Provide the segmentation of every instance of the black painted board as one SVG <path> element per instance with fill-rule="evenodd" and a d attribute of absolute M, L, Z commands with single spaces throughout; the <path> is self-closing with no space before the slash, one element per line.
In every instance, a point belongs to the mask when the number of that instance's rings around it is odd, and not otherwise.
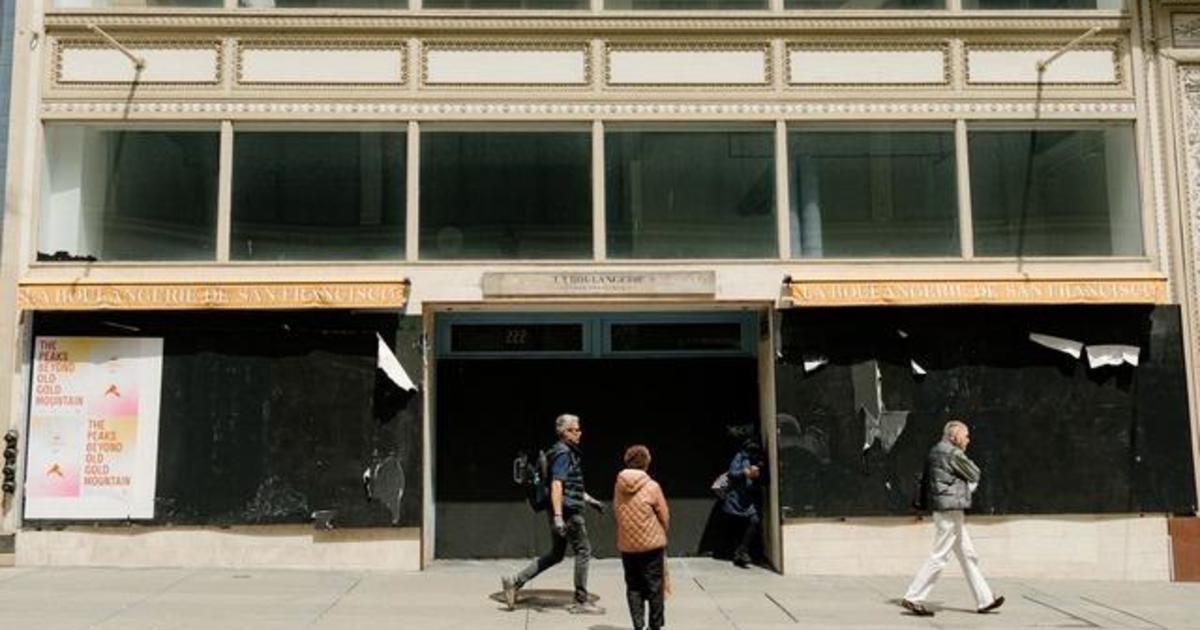
<path fill-rule="evenodd" d="M 420 319 L 379 313 L 291 311 L 283 312 L 86 313 L 41 313 L 35 320 L 35 335 L 163 337 L 164 345 L 155 518 L 148 523 L 183 525 L 231 525 L 309 522 L 315 510 L 335 510 L 335 527 L 392 525 L 392 513 L 381 503 L 368 501 L 361 481 L 364 469 L 390 454 L 399 457 L 410 483 L 401 506 L 400 526 L 420 523 L 420 394 L 404 394 L 382 379 L 376 367 L 377 332 L 393 347 L 412 379 L 421 382 Z"/>
<path fill-rule="evenodd" d="M 757 425 L 759 412 L 757 361 L 749 358 L 689 358 L 681 359 L 586 359 L 440 360 L 437 365 L 435 510 L 436 514 L 436 558 L 529 558 L 551 548 L 546 512 L 535 513 L 528 507 L 521 487 L 512 482 L 511 464 L 518 451 L 544 449 L 555 443 L 554 420 L 559 413 L 569 412 L 580 416 L 586 488 L 594 496 L 610 502 L 625 448 L 638 442 L 648 446 L 653 456 L 649 473 L 661 484 L 672 511 L 669 551 L 672 555 L 696 555 L 709 524 L 709 516 L 715 500 L 710 488 L 714 478 L 726 469 L 738 445 L 728 435 L 728 426 Z M 599 557 L 616 556 L 613 518 L 586 511 L 593 552 Z"/>
<path fill-rule="evenodd" d="M 1178 307 L 1097 306 L 861 308 L 795 310 L 782 314 L 782 356 L 775 367 L 781 472 L 780 489 L 784 517 L 909 514 L 915 475 L 948 418 L 964 418 L 972 427 L 970 454 L 985 472 L 974 498 L 974 511 L 994 514 L 1192 512 L 1196 508 Z M 875 360 L 880 369 L 884 409 L 908 411 L 907 425 L 889 452 L 877 441 L 865 448 L 864 420 L 857 410 L 852 366 Z M 1088 367 L 1086 361 L 1030 342 L 1031 331 L 1094 344 L 1127 344 L 1142 347 L 1139 366 Z M 803 361 L 821 354 L 829 363 L 806 372 Z M 915 361 L 927 374 L 915 374 L 910 362 Z"/>

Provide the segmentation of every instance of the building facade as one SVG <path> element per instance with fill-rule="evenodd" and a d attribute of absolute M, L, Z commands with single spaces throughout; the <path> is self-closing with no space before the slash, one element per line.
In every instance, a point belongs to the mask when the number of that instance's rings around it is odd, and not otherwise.
<path fill-rule="evenodd" d="M 1189 41 L 1187 5 L 1092 0 L 839 0 L 523 1 L 50 0 L 18 7 L 0 323 L 13 340 L 0 355 L 13 377 L 0 385 L 19 444 L 19 484 L 5 499 L 3 531 L 15 535 L 17 563 L 418 568 L 440 558 L 528 557 L 548 534 L 511 479 L 513 457 L 550 443 L 554 415 L 572 411 L 583 417 L 589 484 L 603 497 L 626 444 L 648 443 L 674 511 L 671 554 L 720 552 L 721 527 L 708 489 L 742 435 L 762 439 L 772 464 L 762 556 L 786 573 L 908 573 L 924 554 L 929 528 L 910 511 L 913 477 L 946 419 L 967 419 L 985 478 L 975 499 L 977 541 L 993 575 L 1171 579 L 1196 497 L 1195 211 L 1183 195 L 1189 164 L 1187 51 L 1168 59 L 1162 41 Z M 612 553 L 611 526 L 599 516 L 591 525 L 600 555 Z"/>

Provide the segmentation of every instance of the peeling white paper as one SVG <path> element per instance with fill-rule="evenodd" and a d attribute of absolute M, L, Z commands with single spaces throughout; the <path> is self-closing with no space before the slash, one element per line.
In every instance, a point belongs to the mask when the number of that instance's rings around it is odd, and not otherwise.
<path fill-rule="evenodd" d="M 914 359 L 910 359 L 910 362 L 913 373 L 917 375 L 925 375 L 927 371 L 921 367 Z"/>
<path fill-rule="evenodd" d="M 909 411 L 892 411 L 884 408 L 882 392 L 882 377 L 876 360 L 851 365 L 852 384 L 854 389 L 856 414 L 862 417 L 864 425 L 864 436 L 863 451 L 867 451 L 878 438 L 885 453 L 889 452 L 905 428 Z"/>
<path fill-rule="evenodd" d="M 401 365 L 389 346 L 384 341 L 382 337 L 377 332 L 377 367 L 394 383 L 399 387 L 407 391 L 415 391 L 417 388 Z"/>
<path fill-rule="evenodd" d="M 1109 345 L 1089 345 L 1086 349 L 1088 357 L 1089 368 L 1095 368 L 1103 366 L 1118 366 L 1124 364 L 1128 364 L 1135 367 L 1139 364 L 1140 348 L 1136 346 L 1113 344 Z"/>
<path fill-rule="evenodd" d="M 822 355 L 807 355 L 803 357 L 804 373 L 809 373 L 828 363 L 828 358 Z"/>
<path fill-rule="evenodd" d="M 1033 342 L 1048 348 L 1068 354 L 1077 359 L 1080 358 L 1084 343 L 1068 339 L 1036 333 L 1029 333 L 1029 339 Z"/>

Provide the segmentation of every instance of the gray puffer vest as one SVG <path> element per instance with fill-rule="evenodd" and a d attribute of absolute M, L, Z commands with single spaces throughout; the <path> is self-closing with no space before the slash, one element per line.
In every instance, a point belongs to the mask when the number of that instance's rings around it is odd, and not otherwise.
<path fill-rule="evenodd" d="M 950 461 L 956 456 L 964 457 L 958 448 L 947 441 L 941 440 L 931 448 L 927 457 L 927 506 L 934 511 L 968 510 L 971 506 L 971 494 L 967 480 L 957 474 Z"/>

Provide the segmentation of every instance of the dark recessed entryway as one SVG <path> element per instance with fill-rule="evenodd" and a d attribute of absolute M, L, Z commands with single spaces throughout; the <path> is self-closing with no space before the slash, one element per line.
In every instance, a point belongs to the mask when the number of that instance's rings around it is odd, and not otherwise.
<path fill-rule="evenodd" d="M 625 331 L 625 339 L 611 340 L 613 325 L 585 323 L 582 338 L 596 342 L 572 357 L 564 357 L 561 347 L 545 356 L 524 354 L 506 358 L 490 349 L 485 357 L 458 358 L 453 352 L 442 353 L 436 365 L 435 454 L 435 558 L 528 558 L 546 550 L 550 543 L 545 513 L 534 513 L 527 505 L 521 488 L 512 482 L 512 461 L 519 451 L 546 448 L 555 442 L 554 418 L 563 412 L 578 414 L 582 421 L 587 491 L 608 503 L 611 499 L 624 448 L 633 443 L 645 443 L 654 454 L 650 473 L 661 483 L 671 507 L 670 555 L 696 555 L 708 528 L 715 501 L 710 489 L 713 479 L 725 469 L 738 444 L 727 435 L 729 426 L 759 425 L 759 390 L 756 358 L 752 355 L 756 330 L 738 332 L 740 342 L 722 349 L 721 330 L 693 322 L 673 336 L 669 328 L 654 323 L 652 330 Z M 595 556 L 616 556 L 612 517 L 588 511 L 588 525 Z M 564 334 L 562 329 L 545 333 L 518 325 L 509 330 L 490 330 L 474 338 L 531 339 Z M 732 320 L 739 327 L 756 327 L 756 319 L 736 312 Z M 439 326 L 439 343 L 453 347 L 445 326 Z M 634 349 L 627 358 L 617 358 L 621 347 Z M 709 352 L 686 347 L 709 344 Z"/>

